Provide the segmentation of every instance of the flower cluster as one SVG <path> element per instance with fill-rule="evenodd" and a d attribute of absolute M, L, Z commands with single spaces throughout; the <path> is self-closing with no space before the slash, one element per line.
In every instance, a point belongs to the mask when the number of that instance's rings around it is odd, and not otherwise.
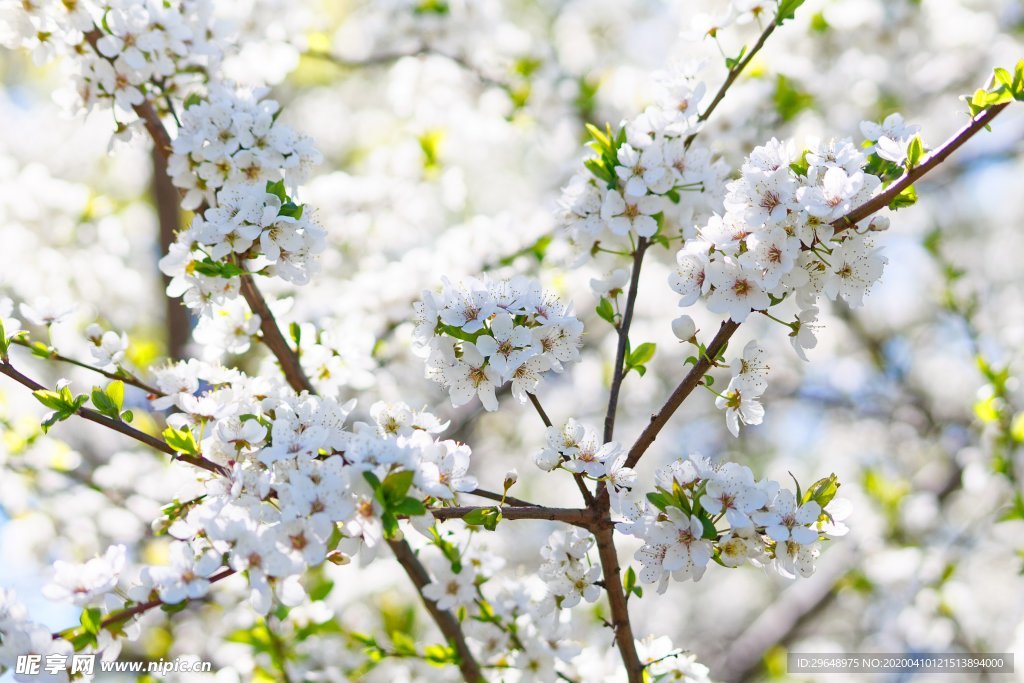
<path fill-rule="evenodd" d="M 495 389 L 510 381 L 513 395 L 521 402 L 526 402 L 528 392 L 533 394 L 546 371 L 562 372 L 566 363 L 578 361 L 583 324 L 573 315 L 571 305 L 562 304 L 553 293 L 543 290 L 539 282 L 521 276 L 499 281 L 468 279 L 458 286 L 445 279 L 441 294 L 425 290 L 422 300 L 416 303 L 416 351 L 427 360 L 426 375 L 447 388 L 454 406 L 460 406 L 478 396 L 487 411 L 497 410 L 498 404 Z"/>
<path fill-rule="evenodd" d="M 87 110 L 98 104 L 115 107 L 123 114 L 130 114 L 135 106 L 182 90 L 199 82 L 202 75 L 215 68 L 222 56 L 213 14 L 213 4 L 207 0 L 172 0 L 166 3 L 143 0 L 115 0 L 108 2 L 80 0 L 75 2 L 13 2 L 0 5 L 5 30 L 0 32 L 0 41 L 7 46 L 30 49 L 36 64 L 42 64 L 57 56 L 74 55 L 69 64 L 80 104 Z"/>
<path fill-rule="evenodd" d="M 296 205 L 285 193 L 282 182 L 268 182 L 264 184 L 234 184 L 223 187 L 216 195 L 216 204 L 194 220 L 188 229 L 181 231 L 160 264 L 161 270 L 173 279 L 167 290 L 170 296 L 183 296 L 187 306 L 209 312 L 212 307 L 234 298 L 238 291 L 237 275 L 243 272 L 239 264 L 247 260 L 251 271 L 274 275 L 298 285 L 306 284 L 319 267 L 317 257 L 325 248 L 326 230 L 304 216 L 304 206 Z"/>
<path fill-rule="evenodd" d="M 657 100 L 639 116 L 623 124 L 618 132 L 590 129 L 594 139 L 591 145 L 599 155 L 586 161 L 586 169 L 577 174 L 562 193 L 560 221 L 581 262 L 611 244 L 628 244 L 629 239 L 672 234 L 685 236 L 709 215 L 724 178 L 724 165 L 713 160 L 708 149 L 688 137 L 699 129 L 698 108 L 707 88 L 693 76 L 695 69 L 689 68 L 676 73 L 662 75 L 657 81 Z"/>
<path fill-rule="evenodd" d="M 584 600 L 589 603 L 594 602 L 600 597 L 601 590 L 597 583 L 601 577 L 601 568 L 599 564 L 592 564 L 588 561 L 587 553 L 594 543 L 594 538 L 590 533 L 581 529 L 575 529 L 571 531 L 554 531 L 540 552 L 543 561 L 538 571 L 539 575 L 545 582 L 558 607 L 563 608 L 572 608 Z"/>
<path fill-rule="evenodd" d="M 770 480 L 755 481 L 750 469 L 734 462 L 717 467 L 698 455 L 676 461 L 656 473 L 657 491 L 622 508 L 624 519 L 616 526 L 620 532 L 640 538 L 644 543 L 634 557 L 643 565 L 639 575 L 643 583 L 657 583 L 659 593 L 666 589 L 669 577 L 679 580 L 700 580 L 712 558 L 730 568 L 750 562 L 756 566 L 770 566 L 787 578 L 812 575 L 819 550 L 819 539 L 845 534 L 845 527 L 839 523 L 846 510 L 844 501 L 834 498 L 839 485 L 834 475 L 817 481 L 804 493 L 781 488 L 778 482 Z"/>
<path fill-rule="evenodd" d="M 869 199 L 881 185 L 881 179 L 862 170 L 868 158 L 847 139 L 818 144 L 797 157 L 789 144 L 773 139 L 767 145 L 756 148 L 741 167 L 741 177 L 727 185 L 724 215 L 714 214 L 694 239 L 687 240 L 677 255 L 677 266 L 668 283 L 680 296 L 680 306 L 690 306 L 703 296 L 710 311 L 727 315 L 737 322 L 743 322 L 751 312 L 765 310 L 792 294 L 802 311 L 811 311 L 822 293 L 833 300 L 840 296 L 852 306 L 860 305 L 866 292 L 880 278 L 886 259 L 877 253 L 866 234 L 872 229 L 881 229 L 888 224 L 877 219 L 869 225 L 869 231 L 838 230 L 831 224 Z"/>
<path fill-rule="evenodd" d="M 431 524 L 425 503 L 454 500 L 458 492 L 474 490 L 477 481 L 467 474 L 471 451 L 464 445 L 434 437 L 447 426 L 428 413 L 416 412 L 403 404 L 376 403 L 371 409 L 373 424 L 358 423 L 347 429 L 344 422 L 355 404 L 296 394 L 278 382 L 246 377 L 240 372 L 193 360 L 174 364 L 155 372 L 160 395 L 152 399 L 154 409 L 172 409 L 164 439 L 181 453 L 201 456 L 223 468 L 225 475 L 207 478 L 202 496 L 169 505 L 154 526 L 175 538 L 169 565 L 142 568 L 137 584 L 126 587 L 126 594 L 137 603 L 155 599 L 171 604 L 204 595 L 213 577 L 222 570 L 246 573 L 254 609 L 265 614 L 275 599 L 294 606 L 306 598 L 299 579 L 307 569 L 328 560 L 344 562 L 357 553 L 365 563 L 373 559 L 382 541 L 398 532 L 398 519 L 411 519 L 424 529 Z M 117 574 L 124 561 L 124 550 L 77 567 L 58 565 L 52 594 L 81 604 L 93 603 L 117 585 Z"/>
<path fill-rule="evenodd" d="M 214 84 L 205 99 L 192 104 L 182 112 L 180 129 L 172 144 L 172 153 L 168 162 L 168 172 L 176 186 L 184 191 L 183 208 L 193 210 L 205 203 L 212 204 L 218 191 L 223 187 L 243 183 L 261 184 L 287 178 L 289 186 L 294 189 L 306 176 L 310 168 L 320 160 L 320 155 L 310 138 L 300 134 L 278 120 L 279 106 L 275 100 L 264 99 L 267 89 L 241 90 Z"/>
<path fill-rule="evenodd" d="M 616 489 L 630 489 L 636 479 L 636 472 L 632 469 L 624 466 L 627 455 L 617 442 L 602 443 L 597 431 L 569 418 L 562 427 L 549 427 L 546 431 L 546 446 L 535 456 L 535 463 L 541 470 L 550 471 L 559 468 L 597 481 L 608 481 Z"/>

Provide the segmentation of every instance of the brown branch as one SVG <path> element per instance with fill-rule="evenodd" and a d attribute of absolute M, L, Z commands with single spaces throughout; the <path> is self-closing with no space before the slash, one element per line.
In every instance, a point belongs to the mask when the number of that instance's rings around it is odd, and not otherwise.
<path fill-rule="evenodd" d="M 773 17 L 769 25 L 762 33 L 750 51 L 737 63 L 730 69 L 725 80 L 707 107 L 698 117 L 698 122 L 706 121 L 724 98 L 730 88 L 738 77 L 764 45 L 769 37 L 779 25 L 777 17 Z M 688 149 L 699 134 L 699 130 L 690 134 L 684 141 L 684 148 Z"/>
<path fill-rule="evenodd" d="M 101 627 L 106 628 L 112 625 L 118 624 L 138 615 L 148 611 L 165 603 L 158 599 L 140 603 L 130 608 L 121 611 L 109 616 L 101 621 Z M 236 573 L 235 569 L 225 568 L 220 572 L 209 579 L 210 584 L 215 583 Z"/>
<path fill-rule="evenodd" d="M 614 528 L 608 516 L 608 494 L 606 488 L 600 494 L 599 506 L 604 518 L 600 527 L 594 532 L 603 573 L 604 584 L 612 617 L 612 626 L 618 648 L 627 672 L 628 683 L 644 683 L 644 667 L 639 658 L 630 621 L 627 602 L 622 583 L 619 561 L 613 536 Z"/>
<path fill-rule="evenodd" d="M 981 130 L 987 127 L 993 119 L 1007 107 L 1008 103 L 991 106 L 974 118 L 937 149 L 930 152 L 922 162 L 908 171 L 884 191 L 832 223 L 838 233 L 853 226 L 878 211 L 888 206 L 901 192 L 940 164 L 968 140 Z"/>
<path fill-rule="evenodd" d="M 298 354 L 291 349 L 266 301 L 257 287 L 251 274 L 245 273 L 240 276 L 240 292 L 252 311 L 260 317 L 261 340 L 278 361 L 289 385 L 297 392 L 307 391 L 312 394 L 317 393 L 301 366 Z"/>
<path fill-rule="evenodd" d="M 353 60 L 348 60 L 324 50 L 309 50 L 303 53 L 304 56 L 325 61 L 344 69 L 357 69 L 388 65 L 405 58 L 416 58 L 428 56 L 436 56 L 449 60 L 473 76 L 482 84 L 511 91 L 511 85 L 500 80 L 484 74 L 480 69 L 461 56 L 441 51 L 428 45 L 422 45 L 417 48 L 406 51 L 384 52 L 361 59 Z"/>
<path fill-rule="evenodd" d="M 75 413 L 82 418 L 127 436 L 154 449 L 170 455 L 173 459 L 187 463 L 218 475 L 228 475 L 227 470 L 221 466 L 200 456 L 193 456 L 185 454 L 180 454 L 163 441 L 146 433 L 131 427 L 123 421 L 115 420 L 89 408 L 82 407 Z M 9 362 L 0 361 L 0 374 L 6 375 L 33 391 L 47 390 L 47 388 L 16 370 Z"/>
<path fill-rule="evenodd" d="M 156 210 L 159 229 L 160 254 L 167 254 L 180 228 L 181 215 L 179 208 L 180 194 L 167 173 L 167 158 L 154 147 L 152 154 L 152 167 L 151 190 Z M 191 335 L 191 317 L 188 310 L 179 299 L 164 296 L 164 323 L 166 338 L 167 355 L 174 360 L 181 360 L 185 358 L 185 350 Z M 158 272 L 165 291 L 171 280 L 170 276 Z"/>
<path fill-rule="evenodd" d="M 498 501 L 504 501 L 504 504 L 517 507 L 523 506 L 530 507 L 540 507 L 535 504 L 520 499 L 494 492 L 478 488 L 468 492 L 467 495 L 472 495 L 487 499 Z"/>
<path fill-rule="evenodd" d="M 503 506 L 499 508 L 503 519 L 516 520 L 541 520 L 558 521 L 584 528 L 591 528 L 594 523 L 594 513 L 591 509 L 559 508 L 532 505 L 530 506 Z M 483 509 L 494 509 L 494 506 L 459 506 L 443 508 L 427 508 L 435 519 L 442 521 L 453 519 L 461 519 L 473 512 Z"/>
<path fill-rule="evenodd" d="M 652 415 L 648 424 L 630 449 L 625 463 L 625 467 L 634 467 L 644 453 L 654 441 L 659 433 L 683 402 L 702 381 L 704 376 L 712 366 L 713 359 L 717 358 L 740 324 L 730 319 L 721 324 L 719 331 L 707 347 L 706 351 L 696 362 L 689 372 L 675 389 L 658 412 Z"/>
<path fill-rule="evenodd" d="M 423 588 L 432 582 L 431 577 L 406 541 L 387 541 L 397 559 L 415 586 L 426 608 L 443 634 L 454 647 L 459 657 L 459 667 L 466 683 L 482 683 L 484 680 L 480 666 L 476 661 L 463 635 L 460 623 L 450 611 L 438 609 L 437 604 L 423 596 Z"/>
<path fill-rule="evenodd" d="M 153 396 L 162 396 L 163 392 L 147 384 L 134 375 L 120 372 L 111 372 L 68 357 L 58 353 L 50 348 L 45 359 L 67 363 L 93 372 L 113 380 L 118 380 L 142 390 Z M 10 339 L 11 344 L 20 346 L 32 350 L 36 357 L 43 358 L 36 350 L 30 341 L 20 338 Z"/>
<path fill-rule="evenodd" d="M 615 363 L 610 389 L 608 406 L 605 419 L 603 440 L 607 443 L 611 441 L 613 437 L 617 406 L 621 384 L 625 376 L 624 369 L 626 349 L 638 290 L 639 278 L 643 259 L 649 243 L 646 237 L 639 237 L 633 256 L 633 261 L 630 285 L 624 312 L 618 327 L 618 338 Z"/>

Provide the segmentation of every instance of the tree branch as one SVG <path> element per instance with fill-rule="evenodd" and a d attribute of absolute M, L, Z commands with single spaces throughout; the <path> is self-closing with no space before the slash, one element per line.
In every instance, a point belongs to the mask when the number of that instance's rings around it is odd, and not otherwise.
<path fill-rule="evenodd" d="M 166 603 L 158 599 L 140 603 L 132 607 L 113 614 L 102 620 L 101 627 L 106 628 L 110 626 L 124 622 L 133 617 L 134 617 Z M 226 567 L 220 572 L 210 577 L 209 583 L 215 583 L 236 573 L 234 569 Z"/>
<path fill-rule="evenodd" d="M 618 328 L 618 339 L 615 364 L 609 395 L 609 401 L 605 419 L 603 440 L 607 443 L 612 440 L 619 394 L 624 375 L 625 354 L 638 290 L 639 278 L 643 259 L 649 243 L 646 237 L 639 237 L 633 256 L 633 262 L 630 285 L 624 312 Z"/>
<path fill-rule="evenodd" d="M 122 421 L 115 420 L 89 408 L 81 407 L 76 414 L 80 417 L 132 438 L 154 449 L 170 455 L 173 459 L 187 463 L 218 475 L 228 475 L 227 470 L 221 466 L 200 456 L 192 456 L 185 454 L 180 454 L 163 441 L 146 433 L 132 427 Z M 0 374 L 6 375 L 26 387 L 34 391 L 46 390 L 46 387 L 16 370 L 9 362 L 0 361 Z"/>
<path fill-rule="evenodd" d="M 587 529 L 591 528 L 594 523 L 594 514 L 592 510 L 572 508 L 558 508 L 533 505 L 529 506 L 503 506 L 499 508 L 503 519 L 516 520 L 544 520 L 557 521 Z M 442 508 L 427 508 L 429 512 L 438 520 L 443 521 L 453 519 L 460 519 L 475 511 L 483 509 L 494 509 L 494 507 L 480 506 L 458 506 Z"/>
<path fill-rule="evenodd" d="M 423 588 L 432 582 L 430 575 L 419 561 L 415 553 L 405 540 L 388 542 L 398 561 L 405 571 L 416 588 L 424 605 L 435 621 L 442 633 L 455 648 L 460 660 L 458 665 L 466 683 L 482 683 L 484 680 L 480 666 L 476 661 L 465 639 L 459 622 L 450 611 L 438 609 L 437 604 L 423 596 Z"/>
<path fill-rule="evenodd" d="M 737 63 L 730 69 L 725 80 L 707 107 L 698 117 L 698 122 L 706 121 L 724 98 L 726 94 L 738 77 L 764 45 L 769 37 L 779 25 L 776 17 L 773 17 L 767 28 L 762 33 L 750 51 Z M 684 148 L 688 149 L 699 134 L 699 130 L 690 134 L 684 141 Z"/>
<path fill-rule="evenodd" d="M 853 226 L 878 211 L 886 207 L 905 189 L 939 165 L 968 140 L 981 130 L 987 127 L 993 119 L 1007 107 L 1009 103 L 992 106 L 981 113 L 962 128 L 937 149 L 929 153 L 921 163 L 908 171 L 881 193 L 832 223 L 838 233 Z"/>
<path fill-rule="evenodd" d="M 476 496 L 496 501 L 503 501 L 507 505 L 517 507 L 525 506 L 526 507 L 540 507 L 535 504 L 523 500 L 487 490 L 477 488 L 465 493 Z"/>
<path fill-rule="evenodd" d="M 652 416 L 648 424 L 630 449 L 625 463 L 625 467 L 634 467 L 644 453 L 654 441 L 659 433 L 683 402 L 702 381 L 704 376 L 711 367 L 714 358 L 716 359 L 740 324 L 730 319 L 722 323 L 718 332 L 703 354 L 672 393 L 659 411 Z"/>
<path fill-rule="evenodd" d="M 151 190 L 158 220 L 160 254 L 166 254 L 180 229 L 181 216 L 179 208 L 180 193 L 171 180 L 167 172 L 167 157 L 159 152 L 155 147 L 152 153 L 152 167 Z M 185 350 L 191 334 L 191 315 L 180 299 L 164 297 L 164 324 L 166 335 L 167 355 L 174 360 L 181 360 L 185 358 Z M 172 278 L 158 271 L 158 276 L 166 289 Z"/>
<path fill-rule="evenodd" d="M 118 380 L 140 389 L 153 396 L 162 396 L 163 392 L 147 384 L 134 375 L 126 372 L 111 372 L 103 369 L 63 355 L 58 353 L 54 350 L 50 349 L 45 359 L 67 363 L 93 372 L 113 380 Z M 15 338 L 10 340 L 12 345 L 17 345 L 32 350 L 35 356 L 42 358 L 36 351 L 31 342 L 21 338 Z"/>
<path fill-rule="evenodd" d="M 608 497 L 607 488 L 600 492 L 599 506 L 603 509 L 604 518 L 599 528 L 594 532 L 603 573 L 604 584 L 612 617 L 612 626 L 618 648 L 627 672 L 628 683 L 644 683 L 644 667 L 639 658 L 630 621 L 627 602 L 622 583 L 619 561 L 613 536 L 614 529 L 607 512 Z"/>
<path fill-rule="evenodd" d="M 240 292 L 254 314 L 260 315 L 261 340 L 278 361 L 289 385 L 298 393 L 305 391 L 315 395 L 315 389 L 303 370 L 297 353 L 291 349 L 266 301 L 257 287 L 251 274 L 243 273 L 240 277 Z"/>

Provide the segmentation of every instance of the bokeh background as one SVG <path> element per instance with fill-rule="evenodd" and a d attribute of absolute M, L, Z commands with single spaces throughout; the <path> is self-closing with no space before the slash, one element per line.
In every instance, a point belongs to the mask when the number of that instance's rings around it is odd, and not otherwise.
<path fill-rule="evenodd" d="M 725 75 L 724 57 L 757 37 L 757 22 L 729 27 L 715 41 L 692 35 L 698 13 L 721 11 L 719 0 L 417 1 L 242 0 L 217 4 L 235 48 L 226 69 L 238 83 L 269 84 L 289 124 L 314 138 L 325 159 L 301 193 L 331 236 L 321 275 L 303 289 L 277 289 L 286 319 L 314 322 L 328 333 L 338 354 L 320 388 L 343 398 L 357 397 L 362 415 L 377 398 L 404 400 L 452 419 L 451 434 L 473 446 L 475 474 L 486 488 L 498 488 L 507 469 L 519 468 L 517 495 L 548 504 L 576 505 L 575 488 L 532 467 L 544 434 L 535 414 L 506 395 L 500 412 L 484 415 L 476 403 L 455 411 L 410 351 L 412 303 L 422 289 L 479 272 L 534 274 L 572 300 L 587 325 L 585 360 L 543 387 L 541 398 L 555 422 L 571 416 L 597 426 L 603 415 L 615 341 L 595 315 L 589 280 L 604 273 L 601 263 L 574 270 L 564 268 L 566 246 L 554 229 L 558 192 L 583 159 L 583 125 L 633 117 L 649 102 L 653 73 L 677 61 L 706 60 L 703 76 L 713 91 Z M 755 337 L 767 348 L 772 372 L 765 423 L 732 438 L 710 394 L 692 396 L 641 464 L 640 479 L 649 482 L 655 468 L 690 452 L 749 464 L 758 476 L 809 481 L 836 471 L 854 508 L 849 536 L 824 549 L 815 577 L 791 582 L 753 568 L 711 568 L 699 584 L 683 583 L 630 604 L 637 634 L 668 634 L 725 681 L 815 680 L 785 673 L 786 652 L 1016 653 L 1024 673 L 1024 394 L 1019 379 L 1024 361 L 1024 114 L 1012 108 L 918 187 L 919 205 L 894 215 L 892 229 L 880 237 L 890 265 L 862 308 L 826 307 L 809 364 L 796 358 L 782 329 L 755 321 L 741 328 L 736 347 Z M 26 54 L 0 49 L 0 295 L 31 302 L 43 297 L 77 306 L 73 319 L 54 329 L 54 343 L 67 355 L 86 356 L 79 331 L 95 319 L 129 333 L 136 367 L 194 353 L 184 308 L 167 304 L 156 262 L 181 216 L 158 211 L 161 184 L 144 141 L 112 142 L 110 113 L 69 116 L 60 67 L 37 68 Z M 702 139 L 734 169 L 752 147 L 770 138 L 860 137 L 858 124 L 899 110 L 935 146 L 967 120 L 960 96 L 983 84 L 994 66 L 1010 66 L 1024 55 L 1024 6 L 1017 0 L 807 0 L 794 21 L 779 29 L 722 104 Z M 113 543 L 126 543 L 136 558 L 157 560 L 167 548 L 148 526 L 163 504 L 190 486 L 191 474 L 90 425 L 66 423 L 41 438 L 38 425 L 43 410 L 12 383 L 0 381 L 0 585 L 14 587 L 38 619 L 57 630 L 78 622 L 74 610 L 47 602 L 39 593 L 54 559 L 86 560 Z M 249 644 L 224 641 L 254 621 L 238 590 L 227 585 L 208 602 L 172 617 L 154 613 L 130 653 L 140 658 L 194 654 L 214 661 L 217 674 L 187 680 L 259 680 L 268 656 Z M 629 442 L 684 372 L 685 351 L 670 335 L 677 299 L 666 284 L 672 254 L 655 249 L 644 268 L 634 336 L 658 343 L 658 352 L 644 381 L 626 380 L 617 435 Z M 305 617 L 327 614 L 351 630 L 435 637 L 398 568 L 377 562 L 370 571 L 350 566 L 323 569 L 336 588 Z M 484 550 L 514 575 L 531 573 L 551 525 L 517 521 L 488 536 Z M 444 680 L 448 673 L 403 660 L 384 663 L 362 678 L 367 681 Z M 310 643 L 305 652 L 338 682 L 356 654 Z M 224 360 L 255 372 L 272 366 L 256 349 Z M 37 377 L 92 378 L 23 358 Z M 582 641 L 601 631 L 599 608 L 577 618 Z M 698 327 L 717 329 L 716 318 L 697 309 Z M 977 676 L 937 675 L 913 680 L 982 680 Z M 619 551 L 626 562 L 634 550 L 626 539 Z M 141 414 L 145 396 L 130 394 Z"/>

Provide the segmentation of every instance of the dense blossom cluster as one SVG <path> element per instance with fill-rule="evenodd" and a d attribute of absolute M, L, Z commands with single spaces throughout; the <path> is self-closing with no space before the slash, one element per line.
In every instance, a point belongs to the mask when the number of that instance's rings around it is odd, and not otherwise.
<path fill-rule="evenodd" d="M 110 2 L 79 0 L 71 2 L 5 2 L 0 5 L 0 43 L 30 50 L 36 63 L 41 64 L 57 56 L 72 55 L 66 64 L 70 71 L 80 105 L 88 110 L 97 105 L 115 106 L 123 124 L 134 120 L 133 107 L 197 85 L 203 75 L 215 69 L 222 57 L 217 23 L 213 15 L 213 3 L 206 0 L 175 0 L 168 2 L 117 0 Z"/>
<path fill-rule="evenodd" d="M 539 468 L 545 471 L 549 471 L 560 468 L 584 477 L 600 481 L 607 481 L 616 489 L 629 489 L 637 479 L 634 469 L 624 466 L 627 455 L 617 442 L 602 443 L 598 433 L 592 428 L 585 426 L 571 417 L 563 426 L 546 428 L 546 445 L 535 457 L 534 461 Z"/>
<path fill-rule="evenodd" d="M 293 203 L 280 185 L 249 183 L 225 186 L 217 193 L 216 204 L 194 219 L 190 227 L 178 234 L 177 239 L 160 263 L 161 270 L 173 279 L 167 290 L 170 296 L 183 296 L 186 305 L 205 313 L 233 298 L 238 292 L 239 282 L 236 275 L 242 272 L 240 264 L 245 264 L 250 270 L 276 276 L 295 284 L 306 284 L 318 268 L 317 256 L 325 249 L 325 230 L 304 215 L 303 207 Z"/>
<path fill-rule="evenodd" d="M 744 322 L 751 312 L 764 310 L 791 295 L 802 311 L 811 313 L 821 293 L 834 300 L 839 296 L 855 307 L 881 275 L 886 260 L 872 245 L 868 232 L 888 227 L 885 219 L 873 219 L 867 230 L 837 229 L 831 224 L 872 197 L 883 181 L 863 169 L 869 159 L 850 140 L 833 140 L 817 144 L 798 157 L 791 144 L 774 140 L 754 150 L 742 166 L 740 178 L 727 184 L 724 215 L 715 214 L 677 254 L 677 268 L 670 278 L 670 286 L 681 296 L 679 304 L 685 308 L 703 297 L 710 311 L 730 316 L 736 322 Z"/>
<path fill-rule="evenodd" d="M 577 262 L 583 262 L 602 249 L 618 249 L 638 237 L 650 238 L 656 235 L 690 236 L 693 225 L 703 222 L 712 211 L 720 195 L 725 173 L 725 165 L 712 159 L 709 149 L 689 139 L 700 127 L 697 113 L 707 87 L 694 77 L 695 66 L 659 77 L 656 102 L 634 119 L 624 123 L 618 133 L 591 130 L 596 140 L 591 144 L 600 155 L 587 161 L 585 170 L 581 170 L 562 192 L 560 221 L 577 255 Z"/>
<path fill-rule="evenodd" d="M 169 366 L 157 374 L 157 383 L 164 395 L 154 400 L 154 407 L 178 409 L 168 419 L 183 450 L 199 447 L 204 456 L 229 470 L 229 476 L 208 479 L 203 496 L 174 506 L 160 526 L 182 543 L 173 546 L 171 567 L 144 569 L 141 584 L 130 588 L 130 595 L 141 602 L 155 595 L 170 603 L 204 594 L 211 576 L 224 565 L 247 575 L 255 609 L 266 613 L 273 595 L 286 604 L 297 605 L 304 597 L 298 579 L 308 567 L 320 564 L 333 552 L 335 561 L 360 552 L 364 562 L 372 559 L 388 531 L 387 515 L 423 516 L 423 500 L 453 500 L 458 491 L 473 490 L 477 482 L 467 474 L 470 452 L 467 446 L 433 436 L 447 426 L 428 413 L 416 412 L 401 404 L 376 404 L 372 409 L 374 424 L 357 423 L 351 430 L 343 426 L 354 402 L 342 405 L 330 399 L 298 396 L 276 384 L 211 365 L 192 361 Z M 78 574 L 66 570 L 58 575 L 65 584 L 98 573 L 83 564 Z M 381 487 L 396 494 L 396 511 L 382 507 Z M 115 586 L 109 581 L 98 585 L 110 590 Z"/>
<path fill-rule="evenodd" d="M 495 390 L 510 380 L 512 394 L 521 402 L 526 403 L 528 393 L 534 393 L 546 371 L 563 372 L 564 364 L 578 360 L 583 324 L 573 314 L 571 305 L 562 304 L 556 295 L 543 289 L 538 281 L 519 276 L 508 280 L 485 280 L 469 279 L 458 285 L 446 280 L 441 293 L 424 291 L 422 300 L 416 303 L 416 351 L 426 359 L 427 375 L 447 388 L 454 406 L 460 406 L 479 396 L 486 410 L 497 410 L 498 403 Z"/>
<path fill-rule="evenodd" d="M 784 577 L 811 576 L 820 548 L 819 539 L 846 533 L 840 521 L 847 511 L 844 500 L 834 498 L 837 486 L 834 476 L 818 481 L 800 497 L 771 480 L 756 481 L 748 467 L 732 462 L 717 467 L 703 457 L 693 455 L 662 468 L 656 473 L 657 491 L 646 498 L 623 502 L 621 509 L 624 519 L 616 526 L 619 531 L 645 541 L 634 557 L 643 565 L 638 577 L 645 583 L 657 583 L 659 592 L 665 592 L 670 577 L 680 581 L 701 579 L 712 558 L 729 567 L 750 563 L 756 566 L 771 566 Z"/>
<path fill-rule="evenodd" d="M 263 98 L 267 89 L 243 90 L 215 85 L 210 88 L 207 99 L 188 105 L 181 116 L 181 127 L 173 142 L 167 170 L 175 185 L 184 191 L 183 208 L 193 210 L 204 204 L 213 204 L 220 188 L 246 183 L 255 184 L 286 179 L 292 189 L 305 179 L 311 166 L 321 159 L 311 139 L 277 120 L 280 110 L 277 101 Z"/>

